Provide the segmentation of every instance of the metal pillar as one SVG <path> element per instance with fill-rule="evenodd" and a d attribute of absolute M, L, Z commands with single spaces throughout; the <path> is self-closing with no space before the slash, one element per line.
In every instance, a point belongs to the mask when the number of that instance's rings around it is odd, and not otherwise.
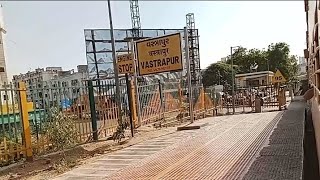
<path fill-rule="evenodd" d="M 199 38 L 198 31 L 195 27 L 195 22 L 194 13 L 188 13 L 186 16 L 186 25 L 188 32 L 189 53 L 190 67 L 192 80 L 192 84 L 197 86 L 201 86 L 202 84 L 200 62 L 199 43 Z"/>
<path fill-rule="evenodd" d="M 233 50 L 232 52 L 233 48 L 232 46 L 231 49 L 231 54 L 230 56 L 231 60 L 232 74 L 232 104 L 233 114 L 235 114 L 235 96 L 234 92 L 235 94 L 234 89 L 234 73 L 233 60 L 232 56 Z"/>
<path fill-rule="evenodd" d="M 265 59 L 267 60 L 267 72 L 268 70 L 267 77 L 267 86 L 269 86 L 269 70 L 270 72 L 269 65 L 269 59 Z"/>
<path fill-rule="evenodd" d="M 93 140 L 96 141 L 98 140 L 98 134 L 97 121 L 98 117 L 97 119 L 97 113 L 95 107 L 95 103 L 94 94 L 93 83 L 91 79 L 90 81 L 89 79 L 88 84 L 89 99 L 90 105 L 91 119 L 92 125 L 91 123 L 92 127 L 92 130 Z"/>
<path fill-rule="evenodd" d="M 138 0 L 130 0 L 130 5 L 131 19 L 132 23 L 133 37 L 141 37 L 141 28 L 140 15 L 139 11 Z"/>
<path fill-rule="evenodd" d="M 131 81 L 129 81 L 129 76 L 127 72 L 125 75 L 127 88 L 128 100 L 128 101 L 132 101 L 133 97 L 133 93 L 132 95 L 131 91 L 132 93 L 131 88 Z M 133 109 L 130 103 L 129 104 L 129 110 L 130 122 L 131 136 L 134 137 L 134 131 L 133 118 L 134 112 L 133 114 Z"/>
<path fill-rule="evenodd" d="M 233 56 L 233 48 L 238 48 L 241 46 L 233 46 L 235 47 L 231 47 L 230 50 L 231 50 L 230 53 L 231 53 L 230 56 L 231 60 L 232 74 L 232 102 L 233 114 L 235 114 L 235 91 L 234 93 L 235 79 L 234 68 L 232 54 Z"/>
<path fill-rule="evenodd" d="M 185 52 L 187 67 L 187 73 L 188 87 L 188 91 L 189 107 L 189 111 L 191 122 L 192 124 L 194 120 L 193 113 L 193 103 L 192 88 L 191 79 L 192 81 L 190 66 L 189 51 L 188 34 L 188 30 L 186 26 L 184 29 L 185 51 Z"/>
<path fill-rule="evenodd" d="M 96 71 L 96 78 L 99 79 L 100 79 L 99 71 L 98 66 L 96 55 L 96 49 L 95 44 L 94 40 L 95 42 L 94 32 L 92 29 L 91 31 L 92 45 L 94 53 L 93 53 L 95 65 Z"/>
<path fill-rule="evenodd" d="M 114 76 L 116 88 L 116 101 L 118 108 L 118 114 L 119 122 L 122 123 L 122 113 L 121 109 L 120 92 L 120 87 L 118 71 L 116 56 L 115 41 L 114 36 L 114 32 L 112 18 L 112 14 L 111 9 L 110 0 L 108 0 L 108 10 L 109 16 L 110 28 L 110 32 L 112 47 L 112 56 L 113 60 Z"/>

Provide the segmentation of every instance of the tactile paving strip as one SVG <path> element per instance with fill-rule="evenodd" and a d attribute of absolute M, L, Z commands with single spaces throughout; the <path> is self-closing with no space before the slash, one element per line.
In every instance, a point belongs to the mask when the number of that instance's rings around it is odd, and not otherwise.
<path fill-rule="evenodd" d="M 255 141 L 259 136 L 265 130 L 268 125 L 272 124 L 269 129 L 269 134 L 274 125 L 273 120 L 279 112 L 270 112 L 272 113 L 256 114 L 251 114 L 234 116 L 224 123 L 218 124 L 210 128 L 205 128 L 207 132 L 182 143 L 178 143 L 159 152 L 153 155 L 110 176 L 106 179 L 219 179 L 223 178 L 226 174 L 237 161 Z M 251 160 L 247 157 L 247 161 Z"/>
<path fill-rule="evenodd" d="M 278 180 L 287 179 L 302 179 L 303 159 L 303 139 L 304 117 L 304 110 L 305 106 L 304 102 L 294 101 L 290 105 L 279 122 L 276 129 L 273 132 L 269 142 L 269 146 L 263 148 L 261 152 L 259 157 L 255 160 L 246 174 L 243 179 L 253 180 L 268 179 L 280 179 Z"/>
<path fill-rule="evenodd" d="M 256 139 L 247 149 L 245 153 L 243 153 L 236 163 L 233 166 L 225 175 L 222 179 L 241 179 L 241 177 L 245 174 L 245 170 L 249 168 L 249 166 L 252 162 L 253 161 L 255 156 L 259 153 L 259 151 L 266 141 L 268 136 L 270 135 L 270 132 L 282 117 L 283 113 L 279 113 L 265 128 Z"/>
<path fill-rule="evenodd" d="M 230 117 L 219 117 L 212 119 L 209 118 L 201 120 L 194 123 L 194 124 L 207 125 L 199 130 L 193 131 L 181 131 L 151 139 L 116 152 L 106 155 L 102 156 L 97 160 L 92 163 L 79 167 L 64 174 L 57 177 L 56 180 L 60 180 L 77 179 L 79 180 L 84 179 L 90 179 L 94 178 L 99 179 L 103 179 L 128 166 L 135 163 L 140 160 L 157 153 L 163 149 L 169 147 L 174 144 L 179 143 L 183 143 L 191 139 L 208 130 L 206 126 L 210 124 L 211 128 L 219 124 L 223 124 L 228 121 Z"/>

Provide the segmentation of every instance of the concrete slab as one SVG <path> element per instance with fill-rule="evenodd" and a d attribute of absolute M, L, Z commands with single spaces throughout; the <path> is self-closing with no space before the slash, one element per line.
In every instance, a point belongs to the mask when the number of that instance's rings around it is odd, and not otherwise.
<path fill-rule="evenodd" d="M 301 97 L 296 97 L 294 101 L 289 105 L 288 110 L 284 114 L 269 139 L 268 146 L 264 147 L 259 154 L 259 156 L 252 164 L 248 171 L 245 175 L 243 179 L 253 180 L 256 179 L 258 180 L 263 179 L 302 179 L 303 167 L 303 141 L 304 121 L 305 119 L 304 114 L 304 110 L 306 106 L 305 102 L 303 101 Z"/>

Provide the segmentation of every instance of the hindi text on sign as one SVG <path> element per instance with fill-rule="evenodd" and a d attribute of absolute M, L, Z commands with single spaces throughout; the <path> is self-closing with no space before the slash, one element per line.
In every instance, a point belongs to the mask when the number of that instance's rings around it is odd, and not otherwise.
<path fill-rule="evenodd" d="M 161 37 L 145 40 L 140 41 L 136 42 L 137 58 L 139 65 L 139 75 L 145 75 L 165 72 L 182 70 L 182 62 L 181 43 L 180 32 L 175 34 L 169 35 Z"/>

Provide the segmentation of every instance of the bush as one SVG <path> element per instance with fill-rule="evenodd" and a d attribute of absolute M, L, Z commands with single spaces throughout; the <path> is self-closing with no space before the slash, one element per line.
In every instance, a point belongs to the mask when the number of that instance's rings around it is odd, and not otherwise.
<path fill-rule="evenodd" d="M 118 143 L 122 142 L 120 141 L 125 138 L 125 130 L 129 127 L 129 123 L 125 120 L 126 118 L 125 119 L 125 114 L 123 111 L 121 112 L 122 120 L 121 122 L 119 118 L 118 120 L 118 124 L 117 128 L 115 133 L 114 131 L 112 138 L 113 140 L 118 142 Z"/>
<path fill-rule="evenodd" d="M 76 130 L 75 124 L 76 116 L 74 115 L 67 114 L 54 107 L 50 109 L 49 113 L 48 122 L 45 129 L 50 141 L 53 145 L 56 150 L 63 150 L 76 144 L 78 141 L 79 134 L 77 128 Z"/>

